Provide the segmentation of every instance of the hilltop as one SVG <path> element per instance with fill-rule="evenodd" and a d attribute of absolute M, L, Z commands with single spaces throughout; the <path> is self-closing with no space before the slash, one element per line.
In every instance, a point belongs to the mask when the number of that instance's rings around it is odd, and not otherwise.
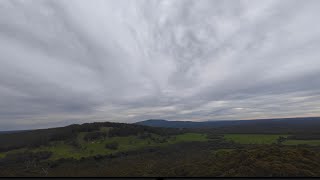
<path fill-rule="evenodd" d="M 69 158 L 73 158 L 78 159 L 98 155 L 106 155 L 114 153 L 123 152 L 149 147 L 161 146 L 165 145 L 174 144 L 182 141 L 195 140 L 199 139 L 200 141 L 204 139 L 204 136 L 200 134 L 190 133 L 178 129 L 158 128 L 132 124 L 105 122 L 99 123 L 87 123 L 79 125 L 72 125 L 64 127 L 44 129 L 24 131 L 12 133 L 0 134 L 0 158 L 2 151 L 2 156 L 9 154 L 12 152 L 23 151 L 27 149 L 33 152 L 46 151 L 52 153 L 52 159 Z"/>

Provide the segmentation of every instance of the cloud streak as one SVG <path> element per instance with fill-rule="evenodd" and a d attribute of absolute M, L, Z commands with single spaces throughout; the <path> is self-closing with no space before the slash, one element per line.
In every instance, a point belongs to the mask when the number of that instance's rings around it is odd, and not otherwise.
<path fill-rule="evenodd" d="M 313 0 L 306 1 L 298 0 L 267 0 L 256 2 L 245 0 L 125 0 L 116 1 L 52 0 L 2 0 L 0 6 L 0 130 L 50 127 L 77 123 L 98 121 L 133 122 L 150 118 L 163 118 L 175 120 L 220 120 L 302 116 L 320 116 L 320 79 L 320 27 L 314 18 L 320 15 L 320 2 Z"/>

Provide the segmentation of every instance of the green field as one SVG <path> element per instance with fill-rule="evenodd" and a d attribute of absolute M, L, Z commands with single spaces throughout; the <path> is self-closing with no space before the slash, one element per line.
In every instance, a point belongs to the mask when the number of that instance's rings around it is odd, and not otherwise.
<path fill-rule="evenodd" d="M 167 138 L 154 134 L 151 135 L 151 138 L 142 139 L 137 136 L 119 137 L 106 137 L 108 138 L 88 142 L 83 139 L 86 133 L 80 133 L 77 138 L 77 142 L 79 143 L 80 147 L 76 147 L 69 145 L 64 142 L 60 141 L 53 142 L 48 146 L 43 146 L 30 150 L 34 152 L 48 151 L 53 153 L 50 159 L 55 160 L 62 158 L 70 158 L 79 159 L 83 157 L 88 157 L 98 155 L 105 155 L 114 153 L 123 152 L 140 149 L 146 147 L 156 147 L 165 146 L 182 142 L 203 141 L 207 141 L 207 138 L 205 134 L 191 133 L 187 133 L 174 136 L 167 137 Z M 105 144 L 113 142 L 117 142 L 119 146 L 114 150 L 105 148 Z M 4 153 L 0 153 L 0 158 L 2 158 L 8 153 L 18 152 L 26 149 L 19 149 Z M 161 140 L 156 142 L 154 139 Z"/>
<path fill-rule="evenodd" d="M 277 139 L 281 136 L 283 137 L 287 137 L 289 135 L 282 135 L 264 134 L 225 134 L 224 137 L 224 139 L 228 141 L 232 141 L 236 143 L 245 144 L 268 144 L 277 143 Z"/>
<path fill-rule="evenodd" d="M 203 134 L 193 133 L 187 133 L 183 134 L 175 136 L 176 138 L 171 142 L 178 143 L 176 142 L 195 141 L 207 141 L 208 139 L 207 140 L 207 135 Z"/>
<path fill-rule="evenodd" d="M 307 145 L 316 146 L 320 146 L 320 140 L 288 140 L 282 143 L 285 145 L 304 145 L 302 144 Z"/>
<path fill-rule="evenodd" d="M 4 152 L 0 152 L 0 159 L 5 157 L 7 154 L 12 153 L 19 153 L 23 152 L 27 150 L 27 148 L 21 148 L 19 149 L 15 149 L 10 151 Z"/>

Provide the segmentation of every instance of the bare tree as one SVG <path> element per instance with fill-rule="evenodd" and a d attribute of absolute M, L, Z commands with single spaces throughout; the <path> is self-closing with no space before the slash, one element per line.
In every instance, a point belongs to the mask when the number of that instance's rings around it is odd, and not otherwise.
<path fill-rule="evenodd" d="M 46 177 L 48 174 L 48 172 L 49 168 L 47 167 L 43 168 L 41 168 L 42 170 L 42 174 L 43 172 Z"/>

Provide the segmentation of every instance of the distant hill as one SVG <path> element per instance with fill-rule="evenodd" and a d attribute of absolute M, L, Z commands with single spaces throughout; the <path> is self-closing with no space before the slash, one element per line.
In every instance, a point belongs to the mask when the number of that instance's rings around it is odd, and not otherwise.
<path fill-rule="evenodd" d="M 235 121 L 205 121 L 201 122 L 189 121 L 171 121 L 159 119 L 152 119 L 148 120 L 142 121 L 136 123 L 136 124 L 148 126 L 157 127 L 177 128 L 195 128 L 214 127 L 220 127 L 228 125 L 238 124 L 240 123 L 242 124 L 246 122 L 244 121 L 239 121 L 241 120 Z"/>
<path fill-rule="evenodd" d="M 0 131 L 0 134 L 10 134 L 22 132 L 28 131 L 30 130 L 13 130 L 11 131 Z"/>
<path fill-rule="evenodd" d="M 172 121 L 157 119 L 152 119 L 144 121 L 138 122 L 136 124 L 155 127 L 180 128 L 215 128 L 220 131 L 226 132 L 239 133 L 254 133 L 256 130 L 258 133 L 265 132 L 270 132 L 277 131 L 281 132 L 285 131 L 300 132 L 306 132 L 311 131 L 317 133 L 320 129 L 320 117 L 306 117 L 304 118 L 286 118 L 268 119 L 246 120 L 239 120 L 217 121 L 206 121 L 202 122 L 184 121 Z"/>

